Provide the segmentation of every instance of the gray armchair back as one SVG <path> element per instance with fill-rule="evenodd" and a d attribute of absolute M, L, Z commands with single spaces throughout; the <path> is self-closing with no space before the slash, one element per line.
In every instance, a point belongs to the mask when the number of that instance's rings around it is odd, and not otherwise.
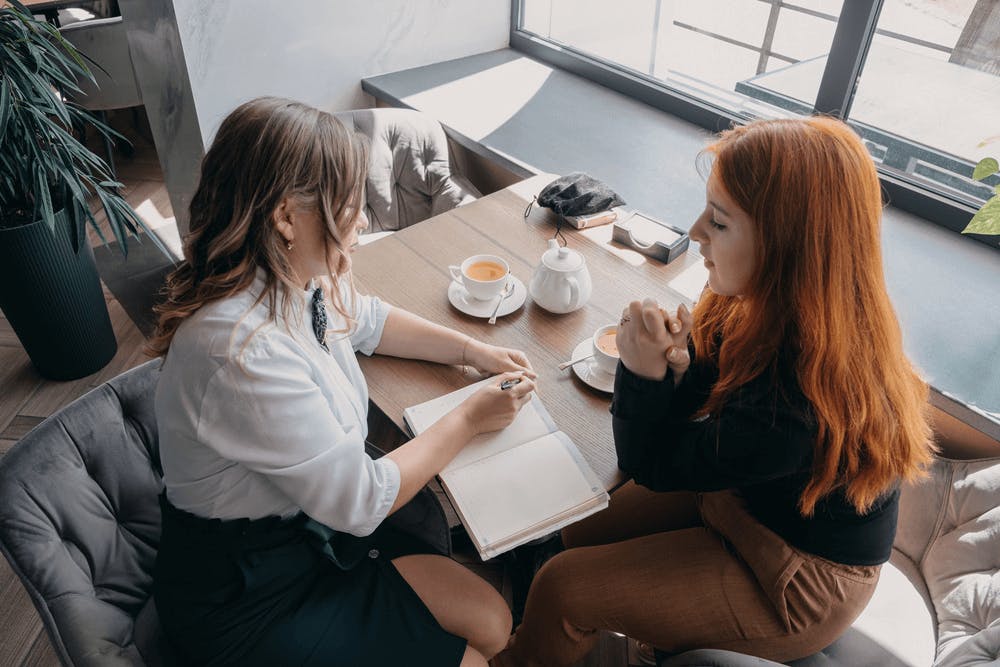
<path fill-rule="evenodd" d="M 414 110 L 390 108 L 379 108 L 341 112 L 334 114 L 346 127 L 368 137 L 371 143 L 370 169 L 367 184 L 368 213 L 371 225 L 369 231 L 374 233 L 398 230 L 478 198 L 481 194 L 465 179 L 452 173 L 446 136 L 439 122 L 433 118 Z"/>
<path fill-rule="evenodd" d="M 45 625 L 59 659 L 64 665 L 99 666 L 156 664 L 162 662 L 165 648 L 161 644 L 151 596 L 151 576 L 160 534 L 160 514 L 158 498 L 162 485 L 152 394 L 161 361 L 153 360 L 105 383 L 53 415 L 24 437 L 0 462 L 0 549 L 26 588 Z"/>
<path fill-rule="evenodd" d="M 95 111 L 119 109 L 142 105 L 142 97 L 134 70 L 125 26 L 121 15 L 75 22 L 59 28 L 61 35 L 80 52 L 94 62 L 86 62 L 96 81 L 80 78 L 77 82 L 83 94 L 74 96 L 74 101 L 84 108 Z"/>

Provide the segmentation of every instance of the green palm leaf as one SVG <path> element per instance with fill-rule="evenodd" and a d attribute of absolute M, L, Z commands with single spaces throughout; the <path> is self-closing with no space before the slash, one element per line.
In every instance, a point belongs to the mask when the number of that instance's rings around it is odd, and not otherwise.
<path fill-rule="evenodd" d="M 85 79 L 94 80 L 86 59 L 68 43 L 53 25 L 35 18 L 19 0 L 10 0 L 0 7 L 0 227 L 18 226 L 42 219 L 51 226 L 55 224 L 55 213 L 64 206 L 72 206 L 70 239 L 82 239 L 87 224 L 96 230 L 102 241 L 107 242 L 89 207 L 89 201 L 96 199 L 105 213 L 113 236 L 127 253 L 127 241 L 143 230 L 169 258 L 169 253 L 120 194 L 121 184 L 114 180 L 106 163 L 76 139 L 73 128 L 92 127 L 105 137 L 125 141 L 124 137 L 77 106 L 65 102 L 62 94 L 79 92 L 78 81 Z"/>

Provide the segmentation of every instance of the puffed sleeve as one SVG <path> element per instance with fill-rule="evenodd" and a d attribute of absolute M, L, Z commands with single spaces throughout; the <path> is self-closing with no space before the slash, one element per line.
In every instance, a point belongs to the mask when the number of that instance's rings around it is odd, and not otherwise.
<path fill-rule="evenodd" d="M 387 515 L 398 493 L 401 478 L 397 465 L 386 457 L 374 461 L 365 454 L 363 434 L 356 428 L 345 429 L 336 418 L 313 375 L 313 368 L 307 359 L 296 351 L 293 343 L 276 336 L 258 335 L 239 358 L 223 364 L 208 383 L 202 402 L 198 427 L 198 438 L 224 457 L 264 476 L 313 519 L 337 530 L 360 536 L 371 534 Z"/>
<path fill-rule="evenodd" d="M 350 341 L 354 350 L 370 356 L 378 346 L 390 308 L 390 306 L 377 297 L 357 293 L 352 301 L 351 296 L 342 292 L 343 303 L 353 306 L 353 314 L 356 324 L 350 335 Z"/>

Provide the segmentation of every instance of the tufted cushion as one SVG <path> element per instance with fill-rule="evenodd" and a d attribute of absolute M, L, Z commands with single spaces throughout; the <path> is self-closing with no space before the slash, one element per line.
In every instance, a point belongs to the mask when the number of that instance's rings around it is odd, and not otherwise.
<path fill-rule="evenodd" d="M 906 535 L 908 548 L 922 548 L 916 557 L 934 603 L 937 619 L 937 659 L 934 665 L 947 666 L 994 664 L 1000 659 L 1000 523 L 1000 458 L 966 461 L 940 459 L 934 465 L 931 478 L 923 483 L 934 487 L 923 508 L 910 507 L 911 511 L 922 511 L 921 518 L 911 517 Z M 911 527 L 920 529 L 920 533 L 911 532 Z M 926 531 L 929 538 L 925 541 L 921 539 Z"/>
<path fill-rule="evenodd" d="M 342 112 L 335 114 L 345 126 L 368 137 L 371 143 L 370 169 L 367 184 L 368 207 L 372 233 L 398 230 L 473 200 L 480 195 L 468 182 L 452 174 L 449 159 L 447 139 L 441 126 L 435 119 L 414 110 L 381 108 Z"/>
<path fill-rule="evenodd" d="M 93 390 L 31 430 L 0 462 L 0 549 L 23 582 L 41 616 L 62 663 L 76 665 L 144 665 L 134 641 L 133 620 L 150 598 L 151 574 L 160 532 L 160 516 L 157 498 L 162 484 L 151 393 L 155 383 L 159 361 L 151 361 Z"/>

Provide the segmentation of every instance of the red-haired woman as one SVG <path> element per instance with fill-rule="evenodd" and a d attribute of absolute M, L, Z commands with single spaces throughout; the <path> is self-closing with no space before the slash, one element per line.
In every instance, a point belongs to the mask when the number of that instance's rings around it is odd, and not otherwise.
<path fill-rule="evenodd" d="M 708 287 L 694 311 L 663 312 L 653 300 L 633 301 L 623 313 L 617 340 L 621 355 L 612 409 L 619 467 L 634 478 L 614 494 L 609 509 L 563 531 L 567 550 L 549 561 L 537 574 L 527 600 L 523 622 L 494 664 L 559 666 L 576 662 L 595 645 L 598 629 L 617 631 L 672 653 L 697 648 L 728 649 L 781 661 L 803 657 L 827 646 L 847 628 L 867 604 L 894 539 L 900 482 L 918 475 L 932 453 L 925 410 L 927 389 L 903 353 L 900 331 L 885 289 L 880 250 L 881 190 L 872 161 L 858 138 L 844 123 L 826 118 L 756 122 L 724 133 L 707 151 L 714 159 L 707 184 L 707 206 L 689 233 L 700 245 L 709 274 Z"/>

